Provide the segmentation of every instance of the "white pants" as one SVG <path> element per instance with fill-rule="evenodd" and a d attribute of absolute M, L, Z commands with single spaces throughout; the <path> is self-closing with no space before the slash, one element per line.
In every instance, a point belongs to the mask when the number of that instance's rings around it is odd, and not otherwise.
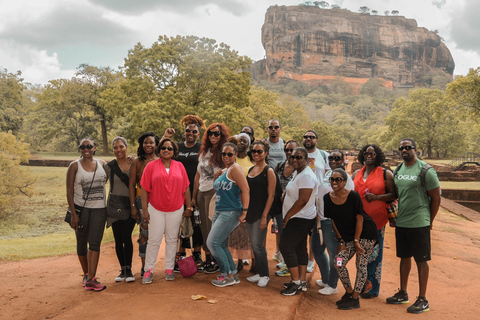
<path fill-rule="evenodd" d="M 165 235 L 165 270 L 172 270 L 174 267 L 177 248 L 177 243 L 180 225 L 182 220 L 183 212 L 183 206 L 179 209 L 173 212 L 164 212 L 156 210 L 149 202 L 148 207 L 148 211 L 150 216 L 148 245 L 147 247 L 145 261 L 145 271 L 152 269 L 154 269 L 156 262 L 160 246 L 164 235 Z"/>

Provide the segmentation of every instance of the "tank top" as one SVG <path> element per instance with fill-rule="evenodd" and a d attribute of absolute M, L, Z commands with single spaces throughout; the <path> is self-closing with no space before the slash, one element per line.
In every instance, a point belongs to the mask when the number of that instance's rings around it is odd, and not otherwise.
<path fill-rule="evenodd" d="M 247 176 L 247 180 L 250 190 L 250 199 L 249 206 L 246 217 L 246 223 L 253 223 L 260 219 L 262 216 L 268 196 L 268 178 L 265 177 L 265 170 L 262 170 L 262 172 L 254 177 Z M 266 166 L 267 171 L 268 170 L 269 166 Z"/>
<path fill-rule="evenodd" d="M 242 204 L 240 198 L 240 189 L 236 183 L 236 182 L 228 178 L 227 175 L 231 167 L 227 171 L 215 180 L 213 185 L 216 192 L 215 199 L 216 211 L 225 211 L 242 210 Z"/>
<path fill-rule="evenodd" d="M 107 175 L 102 165 L 99 164 L 97 159 L 93 159 L 97 162 L 97 168 L 94 180 L 92 184 L 92 179 L 94 175 L 94 172 L 88 172 L 84 170 L 79 159 L 77 161 L 78 167 L 74 183 L 74 203 L 82 207 L 85 203 L 86 208 L 106 208 L 106 199 L 105 186 L 107 179 Z M 88 200 L 86 198 L 88 192 Z M 88 191 L 90 187 L 90 192 Z"/>

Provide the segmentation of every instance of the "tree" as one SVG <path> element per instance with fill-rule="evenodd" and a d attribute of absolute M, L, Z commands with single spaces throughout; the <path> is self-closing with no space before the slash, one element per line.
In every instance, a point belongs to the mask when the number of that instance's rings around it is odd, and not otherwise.
<path fill-rule="evenodd" d="M 395 148 L 402 137 L 410 137 L 415 139 L 419 148 L 426 151 L 428 157 L 432 158 L 434 150 L 438 154 L 446 155 L 448 153 L 455 154 L 466 150 L 466 136 L 455 110 L 448 104 L 442 91 L 430 89 L 417 89 L 410 91 L 407 99 L 401 98 L 394 103 L 394 107 L 390 115 L 386 118 L 386 122 L 388 129 L 383 139 L 390 147 Z"/>
<path fill-rule="evenodd" d="M 385 11 L 384 12 L 385 16 L 388 16 L 390 13 L 391 12 L 387 10 Z"/>
<path fill-rule="evenodd" d="M 371 11 L 373 15 L 377 15 L 378 13 L 378 11 L 377 10 L 373 10 Z"/>
<path fill-rule="evenodd" d="M 398 10 L 392 10 L 391 13 L 393 15 L 398 16 L 399 12 Z"/>
<path fill-rule="evenodd" d="M 361 8 L 360 6 L 359 12 L 362 13 L 368 13 L 370 12 L 370 8 L 369 8 L 366 6 L 362 6 Z"/>
<path fill-rule="evenodd" d="M 29 145 L 18 139 L 10 132 L 0 132 L 0 218 L 5 217 L 9 213 L 7 209 L 15 199 L 22 195 L 29 196 L 32 192 L 32 184 L 36 181 L 36 177 L 30 173 L 28 169 L 19 165 L 22 163 L 27 162 L 30 157 L 30 154 L 28 150 Z"/>
<path fill-rule="evenodd" d="M 14 133 L 17 133 L 22 127 L 24 109 L 22 92 L 27 87 L 23 84 L 23 80 L 21 77 L 21 72 L 19 71 L 15 74 L 10 73 L 5 69 L 0 70 L 0 130 L 5 132 L 10 130 Z"/>
<path fill-rule="evenodd" d="M 448 100 L 452 103 L 458 106 L 467 110 L 471 111 L 478 116 L 480 115 L 480 67 L 474 69 L 470 69 L 466 76 L 459 76 L 453 81 L 448 84 L 446 89 L 447 95 Z"/>

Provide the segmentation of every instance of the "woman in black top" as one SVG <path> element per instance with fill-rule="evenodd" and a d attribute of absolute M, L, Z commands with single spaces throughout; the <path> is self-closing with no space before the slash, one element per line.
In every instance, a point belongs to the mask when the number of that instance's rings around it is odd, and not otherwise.
<path fill-rule="evenodd" d="M 345 189 L 345 185 L 347 180 L 347 173 L 341 168 L 336 168 L 333 172 L 330 178 L 330 183 L 333 190 L 324 196 L 324 209 L 325 217 L 332 219 L 333 225 L 339 244 L 335 264 L 340 279 L 346 290 L 341 300 L 337 302 L 338 308 L 344 310 L 356 309 L 360 307 L 358 298 L 367 278 L 367 268 L 368 260 L 372 253 L 376 240 L 376 226 L 372 219 L 364 212 L 361 200 L 359 195 L 356 191 Z M 357 274 L 354 288 L 352 287 L 346 266 L 349 261 L 356 254 L 356 260 Z"/>

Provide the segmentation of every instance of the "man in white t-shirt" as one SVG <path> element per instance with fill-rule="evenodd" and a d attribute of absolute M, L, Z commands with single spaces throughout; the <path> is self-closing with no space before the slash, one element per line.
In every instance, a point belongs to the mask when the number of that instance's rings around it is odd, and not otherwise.
<path fill-rule="evenodd" d="M 271 119 L 268 124 L 267 132 L 269 136 L 268 141 L 270 146 L 269 151 L 269 164 L 273 169 L 280 163 L 286 160 L 284 149 L 284 139 L 280 138 L 280 134 L 282 130 L 279 120 L 275 119 Z"/>

